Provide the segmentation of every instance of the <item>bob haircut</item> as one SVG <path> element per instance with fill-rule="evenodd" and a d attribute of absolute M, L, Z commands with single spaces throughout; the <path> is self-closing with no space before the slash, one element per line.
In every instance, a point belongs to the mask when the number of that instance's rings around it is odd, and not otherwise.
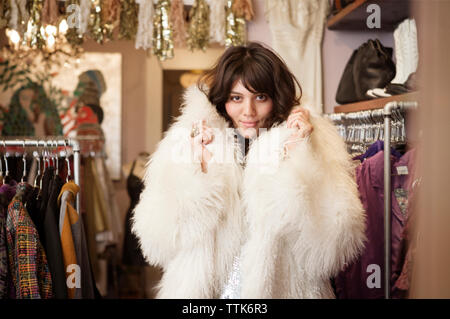
<path fill-rule="evenodd" d="M 299 105 L 302 92 L 301 86 L 297 80 L 280 57 L 269 49 L 256 42 L 251 42 L 246 46 L 237 46 L 228 48 L 223 54 L 213 68 L 205 73 L 199 80 L 197 85 L 205 94 L 208 98 L 211 104 L 215 105 L 218 112 L 223 117 L 233 126 L 233 122 L 226 112 L 225 105 L 229 99 L 231 90 L 237 81 L 241 80 L 246 89 L 253 93 L 267 94 L 272 99 L 273 107 L 265 125 L 268 129 L 286 120 L 294 106 Z M 300 96 L 297 96 L 296 89 L 296 84 L 298 85 Z"/>

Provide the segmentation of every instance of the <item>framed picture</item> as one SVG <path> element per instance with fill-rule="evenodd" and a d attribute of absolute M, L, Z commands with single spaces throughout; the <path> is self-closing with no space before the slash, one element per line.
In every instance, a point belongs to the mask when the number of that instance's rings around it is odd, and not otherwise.
<path fill-rule="evenodd" d="M 63 89 L 66 94 L 70 97 L 76 96 L 84 77 L 102 87 L 99 104 L 102 119 L 100 124 L 104 135 L 105 141 L 104 146 L 107 157 L 106 164 L 111 178 L 115 180 L 120 179 L 121 175 L 121 136 L 122 82 L 122 55 L 119 53 L 108 53 L 86 52 L 80 58 L 75 61 L 71 60 L 66 62 L 64 66 L 53 71 L 58 74 L 54 77 L 54 82 L 57 87 Z M 71 137 L 72 135 L 68 121 L 63 116 L 62 120 L 64 135 Z M 68 105 L 65 105 L 63 109 L 67 111 Z M 105 83 L 99 84 L 100 80 Z"/>

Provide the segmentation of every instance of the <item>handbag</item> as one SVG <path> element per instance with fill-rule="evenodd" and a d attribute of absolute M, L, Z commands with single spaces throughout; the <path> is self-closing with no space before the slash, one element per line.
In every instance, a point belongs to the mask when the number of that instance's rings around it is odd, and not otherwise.
<path fill-rule="evenodd" d="M 396 71 L 395 64 L 392 59 L 393 49 L 388 47 L 384 47 L 378 39 L 374 40 L 370 39 L 353 52 L 349 60 L 346 65 L 338 86 L 336 96 L 336 100 L 339 104 L 343 104 L 361 101 L 371 99 L 365 94 L 369 89 L 380 88 L 384 88 L 395 76 Z"/>

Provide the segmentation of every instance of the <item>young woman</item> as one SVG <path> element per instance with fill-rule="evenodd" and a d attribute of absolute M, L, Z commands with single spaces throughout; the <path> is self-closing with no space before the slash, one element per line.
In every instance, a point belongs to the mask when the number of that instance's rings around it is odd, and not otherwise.
<path fill-rule="evenodd" d="M 134 211 L 133 231 L 138 237 L 143 254 L 148 262 L 163 267 L 164 273 L 158 287 L 158 298 L 333 298 L 334 294 L 330 281 L 345 265 L 353 260 L 363 247 L 365 220 L 353 174 L 354 170 L 343 142 L 331 122 L 300 107 L 300 98 L 296 93 L 296 80 L 283 62 L 275 53 L 259 44 L 251 43 L 247 46 L 241 46 L 228 48 L 213 69 L 206 73 L 199 83 L 186 91 L 182 111 L 150 158 L 145 178 L 145 188 Z"/>

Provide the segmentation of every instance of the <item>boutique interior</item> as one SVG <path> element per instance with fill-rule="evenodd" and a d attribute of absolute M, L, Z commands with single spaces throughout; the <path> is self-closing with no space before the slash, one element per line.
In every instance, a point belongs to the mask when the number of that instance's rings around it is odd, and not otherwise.
<path fill-rule="evenodd" d="M 276 51 L 283 59 L 302 85 L 302 105 L 314 105 L 313 111 L 333 122 L 363 176 L 357 182 L 367 217 L 367 247 L 355 262 L 331 279 L 336 299 L 450 298 L 450 224 L 448 188 L 450 151 L 444 147 L 450 134 L 449 45 L 450 22 L 447 15 L 450 11 L 450 1 L 397 0 L 69 0 L 8 0 L 0 4 L 0 133 L 1 214 L 0 219 L 0 299 L 31 298 L 18 279 L 21 266 L 15 246 L 9 242 L 17 234 L 8 214 L 27 214 L 39 244 L 38 257 L 46 259 L 50 270 L 36 285 L 32 298 L 84 299 L 89 298 L 124 299 L 153 299 L 164 270 L 146 262 L 131 228 L 132 212 L 141 195 L 147 161 L 181 110 L 180 102 L 185 89 L 194 84 L 206 70 L 210 69 L 228 47 L 258 42 Z M 21 181 L 33 186 L 33 196 L 22 198 L 22 211 L 17 211 L 17 194 L 24 193 Z M 74 264 L 81 269 L 83 276 L 76 279 L 67 267 Z M 384 156 L 384 149 L 390 149 L 392 157 Z M 62 176 L 57 184 L 51 179 L 56 175 Z M 384 173 L 391 165 L 395 174 Z M 384 268 L 386 259 L 392 262 Z"/>

